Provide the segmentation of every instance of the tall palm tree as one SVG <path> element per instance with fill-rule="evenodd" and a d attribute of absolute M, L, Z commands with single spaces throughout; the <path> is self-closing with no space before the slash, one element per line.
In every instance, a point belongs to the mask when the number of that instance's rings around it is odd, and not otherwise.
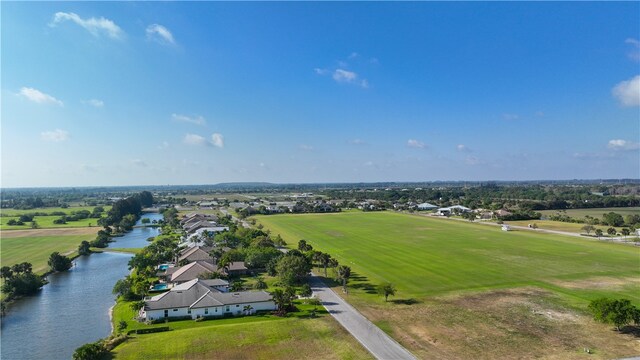
<path fill-rule="evenodd" d="M 348 293 L 346 284 L 351 274 L 351 270 L 349 266 L 344 265 L 340 265 L 337 269 L 339 279 L 342 280 L 343 290 L 346 293 Z"/>
<path fill-rule="evenodd" d="M 252 310 L 255 309 L 250 305 L 246 305 L 243 307 L 243 311 L 246 315 L 250 315 L 252 314 Z"/>

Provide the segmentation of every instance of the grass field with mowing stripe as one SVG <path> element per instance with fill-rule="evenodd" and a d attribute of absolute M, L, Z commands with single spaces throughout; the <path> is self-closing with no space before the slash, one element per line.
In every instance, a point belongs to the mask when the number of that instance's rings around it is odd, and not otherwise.
<path fill-rule="evenodd" d="M 65 224 L 54 224 L 54 221 L 60 218 L 60 216 L 35 216 L 33 219 L 37 222 L 38 228 L 42 228 L 46 229 L 51 228 L 64 228 L 97 226 L 98 218 L 90 218 L 73 221 L 69 221 Z M 32 229 L 32 222 L 27 222 L 22 225 L 7 225 L 7 222 L 12 219 L 16 220 L 20 217 L 12 217 L 4 216 L 0 218 L 0 230 L 17 230 Z"/>
<path fill-rule="evenodd" d="M 10 266 L 17 263 L 26 262 L 32 263 L 34 272 L 39 273 L 45 273 L 49 268 L 47 263 L 51 253 L 56 251 L 62 254 L 72 252 L 76 252 L 79 245 L 83 240 L 90 241 L 95 240 L 95 234 L 88 234 L 84 235 L 51 236 L 0 238 L 0 249 L 1 247 L 0 260 L 3 266 Z"/>
<path fill-rule="evenodd" d="M 640 345 L 632 335 L 622 335 L 612 331 L 610 326 L 594 322 L 586 310 L 589 301 L 602 296 L 628 298 L 640 306 L 640 248 L 632 246 L 524 230 L 505 232 L 498 227 L 388 212 L 257 216 L 257 220 L 275 235 L 280 234 L 291 247 L 296 247 L 298 240 L 304 239 L 316 249 L 328 253 L 353 269 L 348 294 L 343 294 L 334 281 L 334 289 L 372 321 L 420 358 L 473 359 L 516 358 L 529 359 L 538 358 L 581 359 L 585 346 L 595 353 L 590 357 L 603 359 L 625 357 L 640 354 Z M 376 291 L 376 286 L 384 282 L 394 283 L 398 292 L 386 302 Z"/>
<path fill-rule="evenodd" d="M 275 234 L 281 234 L 291 247 L 300 239 L 304 239 L 316 249 L 329 253 L 342 264 L 349 265 L 358 275 L 365 276 L 372 286 L 387 281 L 395 284 L 402 296 L 418 297 L 462 290 L 524 286 L 560 280 L 581 279 L 594 276 L 632 277 L 640 275 L 640 249 L 630 246 L 602 243 L 569 237 L 525 231 L 504 232 L 499 228 L 463 222 L 456 222 L 387 212 L 369 213 L 352 212 L 341 214 L 282 215 L 257 217 L 258 221 Z M 640 292 L 634 296 L 634 301 L 640 303 Z"/>
<path fill-rule="evenodd" d="M 571 217 L 579 219 L 583 218 L 587 215 L 600 219 L 602 219 L 603 214 L 611 212 L 617 213 L 623 216 L 640 214 L 640 207 L 624 207 L 622 208 L 604 208 L 582 209 L 567 209 L 565 214 Z M 557 214 L 558 210 L 543 210 L 539 212 L 546 216 Z"/>

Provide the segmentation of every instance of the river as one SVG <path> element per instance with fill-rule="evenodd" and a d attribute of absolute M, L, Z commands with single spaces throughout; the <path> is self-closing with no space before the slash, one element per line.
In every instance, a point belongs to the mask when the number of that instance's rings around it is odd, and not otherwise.
<path fill-rule="evenodd" d="M 48 275 L 48 283 L 37 295 L 21 299 L 10 306 L 1 324 L 1 337 L 0 359 L 5 360 L 46 359 L 71 359 L 74 350 L 81 345 L 108 336 L 112 330 L 108 310 L 116 303 L 112 290 L 115 282 L 128 274 L 128 262 L 132 255 L 128 254 L 104 252 L 80 257 L 74 260 L 75 266 L 67 272 Z M 148 245 L 146 239 L 159 234 L 159 228 L 147 228 L 139 227 L 121 237 L 116 237 L 109 247 L 120 248 L 139 248 Z M 149 213 L 141 217 L 159 221 L 163 216 L 156 213 Z"/>

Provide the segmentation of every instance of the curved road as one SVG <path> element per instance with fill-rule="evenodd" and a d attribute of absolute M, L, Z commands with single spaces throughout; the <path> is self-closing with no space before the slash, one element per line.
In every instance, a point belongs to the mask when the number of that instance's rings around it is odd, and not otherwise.
<path fill-rule="evenodd" d="M 383 360 L 416 360 L 414 356 L 397 342 L 390 337 L 362 315 L 357 310 L 347 303 L 323 282 L 320 278 L 312 274 L 310 281 L 314 295 L 317 296 L 329 313 L 371 353 L 375 358 Z"/>

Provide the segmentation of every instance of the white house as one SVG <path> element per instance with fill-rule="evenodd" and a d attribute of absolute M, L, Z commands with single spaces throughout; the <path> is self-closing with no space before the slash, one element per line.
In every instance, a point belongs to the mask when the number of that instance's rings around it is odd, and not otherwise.
<path fill-rule="evenodd" d="M 229 293 L 222 293 L 210 284 L 218 280 L 206 280 L 196 279 L 174 287 L 171 290 L 145 300 L 145 306 L 140 310 L 139 317 L 144 320 L 155 320 L 167 318 L 188 317 L 195 319 L 199 317 L 209 317 L 231 315 L 235 316 L 244 314 L 249 315 L 259 311 L 269 311 L 276 310 L 276 306 L 271 295 L 264 291 L 249 291 Z"/>

